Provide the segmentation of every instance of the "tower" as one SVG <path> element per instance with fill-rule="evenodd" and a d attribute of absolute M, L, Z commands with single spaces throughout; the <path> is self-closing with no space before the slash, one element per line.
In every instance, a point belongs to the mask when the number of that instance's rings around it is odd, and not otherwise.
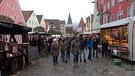
<path fill-rule="evenodd" d="M 72 24 L 72 21 L 70 13 L 69 14 L 67 24 Z"/>

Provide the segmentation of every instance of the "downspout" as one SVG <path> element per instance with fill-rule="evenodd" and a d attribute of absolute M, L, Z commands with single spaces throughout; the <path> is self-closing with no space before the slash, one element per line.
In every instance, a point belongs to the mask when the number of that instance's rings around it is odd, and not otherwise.
<path fill-rule="evenodd" d="M 134 56 L 133 52 L 134 48 L 134 42 L 133 44 L 134 40 L 133 37 L 134 39 L 134 33 L 135 23 L 133 23 L 132 34 L 132 62 L 133 60 L 133 54 Z M 134 22 L 134 21 L 133 20 L 133 22 Z"/>

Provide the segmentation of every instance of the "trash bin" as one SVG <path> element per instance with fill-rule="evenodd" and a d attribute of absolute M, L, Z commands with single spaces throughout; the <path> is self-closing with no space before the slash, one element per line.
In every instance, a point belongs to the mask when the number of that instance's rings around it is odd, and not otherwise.
<path fill-rule="evenodd" d="M 114 58 L 114 65 L 117 66 L 121 66 L 121 59 L 116 58 L 115 60 Z"/>

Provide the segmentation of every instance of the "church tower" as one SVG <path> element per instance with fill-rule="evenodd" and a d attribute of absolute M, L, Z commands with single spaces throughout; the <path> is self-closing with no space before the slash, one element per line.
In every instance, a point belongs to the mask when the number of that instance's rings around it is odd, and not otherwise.
<path fill-rule="evenodd" d="M 67 24 L 71 24 L 72 26 L 72 21 L 70 13 L 69 14 Z"/>

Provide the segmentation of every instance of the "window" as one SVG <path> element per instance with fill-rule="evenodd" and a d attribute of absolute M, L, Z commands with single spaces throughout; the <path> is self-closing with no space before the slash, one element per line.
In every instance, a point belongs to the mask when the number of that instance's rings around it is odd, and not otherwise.
<path fill-rule="evenodd" d="M 114 16 L 113 14 L 111 20 L 112 18 L 112 23 L 114 20 Z"/>
<path fill-rule="evenodd" d="M 118 3 L 120 3 L 124 0 L 118 0 Z"/>
<path fill-rule="evenodd" d="M 10 7 L 11 7 L 10 3 L 8 1 L 7 6 Z"/>
<path fill-rule="evenodd" d="M 133 5 L 133 15 L 135 15 L 135 2 Z"/>
<path fill-rule="evenodd" d="M 2 15 L 5 16 L 5 12 L 3 11 L 2 10 Z"/>
<path fill-rule="evenodd" d="M 34 24 L 33 20 L 32 22 L 32 26 Z"/>
<path fill-rule="evenodd" d="M 112 7 L 113 7 L 115 2 L 114 1 L 116 0 L 112 0 Z"/>
<path fill-rule="evenodd" d="M 130 17 L 131 13 L 131 8 L 130 6 L 127 10 L 127 17 Z"/>
<path fill-rule="evenodd" d="M 18 17 L 19 22 L 20 21 L 20 17 Z"/>
<path fill-rule="evenodd" d="M 111 22 L 110 21 L 110 16 L 107 16 L 107 23 Z"/>
<path fill-rule="evenodd" d="M 14 19 L 16 19 L 16 16 L 14 16 Z"/>
<path fill-rule="evenodd" d="M 35 24 L 36 26 L 36 21 Z"/>
<path fill-rule="evenodd" d="M 121 11 L 119 12 L 118 13 L 118 20 L 122 19 L 123 12 Z"/>
<path fill-rule="evenodd" d="M 104 24 L 108 23 L 107 22 L 106 16 L 104 16 Z"/>
<path fill-rule="evenodd" d="M 12 14 L 12 18 L 14 21 L 14 16 Z"/>
<path fill-rule="evenodd" d="M 104 10 L 102 11 L 106 12 L 106 5 L 104 5 Z"/>
<path fill-rule="evenodd" d="M 31 24 L 31 20 L 29 20 L 29 24 Z"/>
<path fill-rule="evenodd" d="M 10 14 L 8 14 L 9 19 L 10 18 Z"/>
<path fill-rule="evenodd" d="M 107 9 L 110 9 L 110 2 L 108 2 L 107 7 Z"/>

